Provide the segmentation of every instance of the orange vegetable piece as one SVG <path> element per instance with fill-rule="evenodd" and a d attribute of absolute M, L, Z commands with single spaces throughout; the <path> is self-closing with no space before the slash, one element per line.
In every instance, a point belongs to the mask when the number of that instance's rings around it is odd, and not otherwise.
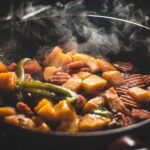
<path fill-rule="evenodd" d="M 15 109 L 11 107 L 0 107 L 0 116 L 3 117 L 13 115 L 17 114 L 16 113 Z"/>
<path fill-rule="evenodd" d="M 0 61 L 0 73 L 5 72 L 7 71 L 7 67 L 4 63 Z"/>
<path fill-rule="evenodd" d="M 7 72 L 5 73 L 0 73 L 0 90 L 7 91 L 14 91 L 15 89 L 15 82 L 17 81 L 17 77 L 15 73 L 13 72 Z"/>

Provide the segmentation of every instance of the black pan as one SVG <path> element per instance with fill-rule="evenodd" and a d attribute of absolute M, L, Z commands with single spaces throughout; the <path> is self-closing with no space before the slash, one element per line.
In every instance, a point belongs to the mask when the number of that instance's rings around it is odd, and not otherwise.
<path fill-rule="evenodd" d="M 127 127 L 116 129 L 109 130 L 105 131 L 91 132 L 73 134 L 61 132 L 55 132 L 48 134 L 41 133 L 33 131 L 26 129 L 19 128 L 15 126 L 7 124 L 3 122 L 0 123 L 0 127 L 1 131 L 4 136 L 4 143 L 6 136 L 8 141 L 14 141 L 20 144 L 22 148 L 29 149 L 33 148 L 52 149 L 70 150 L 77 149 L 96 149 L 108 146 L 114 139 L 120 136 L 125 135 L 132 134 L 139 135 L 142 137 L 149 137 L 150 120 L 147 120 Z M 122 44 L 119 50 L 116 54 L 113 48 L 105 54 L 106 49 L 111 47 L 105 47 L 105 44 L 102 49 L 100 49 L 101 45 L 92 49 L 93 43 L 87 44 L 85 53 L 96 55 L 101 54 L 113 61 L 123 59 L 128 59 L 137 64 L 140 69 L 142 73 L 150 73 L 150 56 L 149 45 L 147 45 L 147 39 L 150 38 L 150 28 L 143 26 L 130 22 L 126 22 L 123 20 L 102 16 L 88 15 L 88 19 L 93 25 L 89 24 L 86 26 L 90 28 L 92 27 L 96 29 L 98 27 L 101 29 L 105 29 L 105 33 L 109 34 L 113 31 L 117 36 Z M 56 37 L 54 32 L 49 32 L 52 34 L 46 35 L 52 40 L 40 40 L 41 37 L 37 37 L 33 34 L 29 36 L 25 36 L 24 34 L 17 30 L 16 29 L 16 34 L 10 35 L 15 39 L 12 41 L 17 43 L 15 47 L 6 47 L 7 44 L 1 44 L 1 46 L 4 50 L 1 59 L 7 55 L 6 59 L 3 61 L 10 61 L 10 56 L 13 61 L 21 58 L 22 57 L 32 57 L 36 54 L 39 59 L 38 55 L 41 54 L 41 51 L 34 51 L 41 46 L 47 45 L 48 47 L 52 47 L 55 45 L 60 45 L 67 49 L 66 45 L 68 38 L 62 40 L 62 36 L 64 35 L 63 29 L 58 28 L 58 29 L 62 34 L 60 34 Z M 78 43 L 85 48 L 83 43 L 84 43 L 88 40 L 85 33 L 81 34 L 77 32 L 75 26 L 72 24 L 74 28 L 73 29 L 72 35 L 77 38 Z M 28 23 L 31 25 L 26 27 L 30 28 L 36 22 L 38 26 L 38 31 L 41 26 L 37 19 L 28 21 Z M 80 20 L 84 20 L 86 16 L 75 16 L 71 15 L 75 20 L 80 18 Z M 22 30 L 26 29 L 25 23 L 20 23 L 19 27 L 22 26 Z M 52 25 L 49 31 L 56 31 L 57 29 Z M 4 28 L 3 34 L 9 32 L 9 28 Z M 42 22 L 43 21 L 49 21 L 50 18 L 43 18 Z M 8 36 L 1 36 L 2 39 L 4 37 L 3 41 Z M 117 26 L 118 31 L 112 29 Z M 5 20 L 2 25 L 7 24 Z M 43 30 L 41 27 L 40 35 L 40 36 Z M 131 39 L 133 32 L 135 36 Z M 25 51 L 20 49 L 25 48 Z M 15 52 L 12 55 L 11 51 Z M 45 53 L 43 49 L 42 54 Z M 52 20 L 58 17 L 54 17 Z M 16 47 L 17 51 L 14 50 Z M 82 21 L 82 26 L 84 23 Z"/>

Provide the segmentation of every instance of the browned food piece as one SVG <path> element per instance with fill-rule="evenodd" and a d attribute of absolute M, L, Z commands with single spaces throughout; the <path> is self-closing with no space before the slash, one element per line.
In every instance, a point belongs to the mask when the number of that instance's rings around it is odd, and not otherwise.
<path fill-rule="evenodd" d="M 25 128 L 33 129 L 35 126 L 33 120 L 24 116 L 25 115 L 11 115 L 13 116 L 9 116 L 5 117 L 5 120 L 3 120 L 7 123 L 15 125 L 20 127 Z"/>
<path fill-rule="evenodd" d="M 144 102 L 150 102 L 150 91 L 148 91 L 138 87 L 134 87 L 132 89 L 131 87 L 128 91 L 128 94 L 136 100 L 141 103 Z"/>
<path fill-rule="evenodd" d="M 80 69 L 80 72 L 87 72 L 91 73 L 91 71 L 88 67 L 84 67 Z"/>
<path fill-rule="evenodd" d="M 57 104 L 56 104 L 54 108 L 55 108 L 55 112 L 56 120 L 59 121 L 71 121 L 75 119 L 76 119 L 77 115 L 75 110 L 73 106 L 66 100 L 63 100 L 61 101 Z"/>
<path fill-rule="evenodd" d="M 81 95 L 78 95 L 78 98 L 75 104 L 75 108 L 80 109 L 82 109 L 86 103 L 86 101 L 87 101 L 85 97 Z"/>
<path fill-rule="evenodd" d="M 50 79 L 50 76 L 51 78 L 56 71 L 57 71 L 57 68 L 55 67 L 45 67 L 43 74 L 44 78 L 44 79 L 47 83 Z"/>
<path fill-rule="evenodd" d="M 125 82 L 124 78 L 120 72 L 118 71 L 106 71 L 108 72 L 103 72 L 102 77 L 107 80 L 109 84 L 116 87 L 124 84 Z"/>
<path fill-rule="evenodd" d="M 96 97 L 90 100 L 84 105 L 83 112 L 86 113 L 90 113 L 91 111 L 92 110 L 96 108 L 101 108 L 105 105 L 106 101 L 103 97 Z"/>
<path fill-rule="evenodd" d="M 11 107 L 0 107 L 0 117 L 11 116 L 11 115 L 15 115 L 16 113 L 15 109 Z"/>
<path fill-rule="evenodd" d="M 43 62 L 45 66 L 52 66 L 57 68 L 60 67 L 67 65 L 67 64 L 72 62 L 72 57 L 68 54 L 64 54 L 61 48 L 59 47 L 54 47 L 54 50 L 53 48 L 52 52 L 49 53 L 45 58 L 44 62 Z"/>
<path fill-rule="evenodd" d="M 67 63 L 67 68 L 70 69 L 79 69 L 84 67 L 85 65 L 84 61 L 74 61 L 76 62 L 72 62 L 68 64 Z"/>
<path fill-rule="evenodd" d="M 92 75 L 90 76 L 87 78 L 86 78 L 82 81 L 82 85 L 83 89 L 87 91 L 88 93 L 92 94 L 96 93 L 101 90 L 106 86 L 107 82 L 106 80 L 96 75 Z"/>
<path fill-rule="evenodd" d="M 131 74 L 125 77 L 125 85 L 126 85 L 131 88 L 131 87 L 135 87 L 136 86 L 142 88 L 146 87 L 145 86 L 145 83 L 143 81 L 143 75 L 139 74 Z"/>
<path fill-rule="evenodd" d="M 120 112 L 118 114 L 117 112 L 117 117 L 120 119 L 118 120 L 122 127 L 125 127 L 131 125 L 135 123 L 135 120 L 128 116 L 127 116 L 124 114 Z"/>
<path fill-rule="evenodd" d="M 113 87 L 109 89 L 106 91 L 106 97 L 108 105 L 112 112 L 121 112 L 127 115 L 130 115 L 130 112 L 122 101 L 117 94 L 114 88 Z"/>
<path fill-rule="evenodd" d="M 53 103 L 49 100 L 47 99 L 43 99 L 40 101 L 39 102 L 35 108 L 34 108 L 38 115 L 42 118 L 47 121 L 54 121 L 55 119 L 55 111 Z"/>
<path fill-rule="evenodd" d="M 37 117 L 33 117 L 32 119 L 34 122 L 35 126 L 34 130 L 39 131 L 45 133 L 50 133 L 52 131 L 50 127 L 43 121 L 43 119 L 38 116 L 39 117 L 35 116 Z"/>
<path fill-rule="evenodd" d="M 7 71 L 7 67 L 4 63 L 0 61 L 0 73 L 6 72 Z"/>
<path fill-rule="evenodd" d="M 150 75 L 143 75 L 143 82 L 148 86 L 150 86 Z"/>
<path fill-rule="evenodd" d="M 26 104 L 22 102 L 17 103 L 17 106 L 16 107 L 19 112 L 19 113 L 23 113 L 25 115 L 30 117 L 33 116 L 33 112 L 30 107 Z"/>
<path fill-rule="evenodd" d="M 98 115 L 92 114 L 88 114 L 82 117 L 81 118 L 79 122 L 79 131 L 82 132 L 97 131 L 102 129 L 108 125 L 111 121 L 111 119 L 103 117 Z"/>
<path fill-rule="evenodd" d="M 14 61 L 12 64 L 11 62 L 11 64 L 7 66 L 7 70 L 8 72 L 12 72 L 16 70 L 15 69 L 17 65 Z"/>
<path fill-rule="evenodd" d="M 119 96 L 122 95 L 126 95 L 128 91 L 129 88 L 127 87 L 129 86 L 123 85 L 122 86 L 116 87 L 116 91 Z"/>
<path fill-rule="evenodd" d="M 71 121 L 62 121 L 59 126 L 58 125 L 57 131 L 62 131 L 74 133 L 78 132 L 78 128 L 79 118 L 77 118 Z"/>
<path fill-rule="evenodd" d="M 5 73 L 0 73 L 0 90 L 7 91 L 7 92 L 10 91 L 14 91 L 15 89 L 15 82 L 17 81 L 17 77 L 15 73 L 16 72 L 7 72 Z"/>
<path fill-rule="evenodd" d="M 25 81 L 33 81 L 33 79 L 31 75 L 29 74 L 25 74 Z"/>
<path fill-rule="evenodd" d="M 103 72 L 110 71 L 115 71 L 116 69 L 113 65 L 106 60 L 104 59 L 97 59 L 97 63 L 99 68 L 99 71 Z"/>
<path fill-rule="evenodd" d="M 130 96 L 126 94 L 127 95 L 121 95 L 120 98 L 124 103 L 126 107 L 133 108 L 140 108 L 141 106 L 137 101 Z"/>
<path fill-rule="evenodd" d="M 63 84 L 63 87 L 67 88 L 73 91 L 77 91 L 81 88 L 82 82 L 82 81 L 79 77 L 75 76 L 71 78 L 67 81 L 67 82 Z"/>
<path fill-rule="evenodd" d="M 78 73 L 73 75 L 73 76 L 77 76 L 78 77 L 82 80 L 83 80 L 91 75 L 91 73 L 87 72 L 80 72 Z"/>
<path fill-rule="evenodd" d="M 47 79 L 47 82 L 58 85 L 61 85 L 67 82 L 71 77 L 68 73 L 62 72 L 58 72 L 54 73 L 51 77 L 50 76 L 48 81 Z"/>
<path fill-rule="evenodd" d="M 119 62 L 116 62 L 113 64 L 117 69 L 118 70 L 122 72 L 128 73 L 129 72 L 133 71 L 134 67 L 134 66 L 131 62 L 127 62 L 123 61 L 125 62 L 121 61 L 117 61 Z"/>
<path fill-rule="evenodd" d="M 39 63 L 35 60 L 31 60 L 27 61 L 24 65 L 24 69 L 26 74 L 27 73 L 33 75 L 40 74 L 42 71 L 42 69 Z"/>
<path fill-rule="evenodd" d="M 96 72 L 99 71 L 99 67 L 97 63 L 97 61 L 94 57 L 84 54 L 75 53 L 77 54 L 73 55 L 73 62 L 79 61 L 83 61 L 91 70 L 92 72 Z"/>
<path fill-rule="evenodd" d="M 132 117 L 135 119 L 139 120 L 143 120 L 150 119 L 150 112 L 145 110 L 139 109 L 132 109 Z"/>

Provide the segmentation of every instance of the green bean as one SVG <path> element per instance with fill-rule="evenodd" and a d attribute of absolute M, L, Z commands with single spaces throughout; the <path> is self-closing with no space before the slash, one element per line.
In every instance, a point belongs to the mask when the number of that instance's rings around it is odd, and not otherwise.
<path fill-rule="evenodd" d="M 77 98 L 77 97 L 76 93 L 72 91 L 61 86 L 58 86 L 53 84 L 45 83 L 38 81 L 34 81 L 30 82 L 28 81 L 24 81 L 18 80 L 16 83 L 16 88 L 20 89 L 27 88 L 34 88 L 44 90 L 48 90 L 52 92 L 56 92 L 58 94 L 62 96 L 65 96 L 67 100 L 71 102 L 72 103 L 76 102 Z"/>
<path fill-rule="evenodd" d="M 25 76 L 24 68 L 23 67 L 25 62 L 29 61 L 31 59 L 27 58 L 24 58 L 20 60 L 17 65 L 16 69 L 16 73 L 18 77 L 20 80 L 24 80 Z"/>
<path fill-rule="evenodd" d="M 26 88 L 18 87 L 18 90 L 22 90 L 20 91 L 30 93 L 36 94 L 50 98 L 55 99 L 56 95 L 55 94 L 48 91 L 39 89 L 31 88 Z"/>

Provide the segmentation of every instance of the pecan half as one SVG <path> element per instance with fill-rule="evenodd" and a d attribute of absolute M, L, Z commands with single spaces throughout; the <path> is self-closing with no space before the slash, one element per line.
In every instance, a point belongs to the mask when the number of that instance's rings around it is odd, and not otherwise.
<path fill-rule="evenodd" d="M 139 74 L 132 74 L 125 77 L 125 83 L 126 81 L 125 85 L 126 85 L 131 88 L 131 87 L 135 87 L 136 86 L 142 88 L 146 87 L 145 86 L 145 83 L 143 81 L 143 75 Z"/>
<path fill-rule="evenodd" d="M 80 95 L 78 95 L 78 98 L 75 104 L 75 107 L 78 109 L 83 108 L 86 103 L 86 98 L 84 96 Z"/>
<path fill-rule="evenodd" d="M 134 65 L 132 63 L 128 62 L 119 61 L 115 63 L 114 64 L 114 65 L 118 70 L 126 73 L 129 72 L 133 71 L 134 67 Z"/>
<path fill-rule="evenodd" d="M 14 61 L 12 64 L 11 62 L 11 64 L 7 66 L 7 71 L 10 72 L 14 71 L 17 65 Z"/>
<path fill-rule="evenodd" d="M 33 79 L 31 75 L 29 74 L 25 74 L 25 81 L 33 81 Z"/>
<path fill-rule="evenodd" d="M 35 60 L 31 60 L 27 61 L 24 65 L 24 68 L 25 72 L 32 75 L 39 74 L 42 72 L 42 69 L 39 63 Z"/>
<path fill-rule="evenodd" d="M 68 73 L 62 72 L 57 72 L 51 76 L 48 81 L 49 83 L 58 84 L 56 85 L 61 85 L 68 81 L 71 77 Z"/>
<path fill-rule="evenodd" d="M 143 75 L 143 82 L 148 86 L 150 86 L 150 75 Z"/>
<path fill-rule="evenodd" d="M 139 109 L 132 109 L 132 112 L 131 113 L 133 118 L 139 120 L 143 120 L 150 119 L 150 112 L 145 110 Z"/>
<path fill-rule="evenodd" d="M 118 95 L 123 95 L 127 94 L 128 88 L 129 90 L 128 86 L 124 85 L 123 85 L 119 87 L 116 87 L 116 91 Z"/>

